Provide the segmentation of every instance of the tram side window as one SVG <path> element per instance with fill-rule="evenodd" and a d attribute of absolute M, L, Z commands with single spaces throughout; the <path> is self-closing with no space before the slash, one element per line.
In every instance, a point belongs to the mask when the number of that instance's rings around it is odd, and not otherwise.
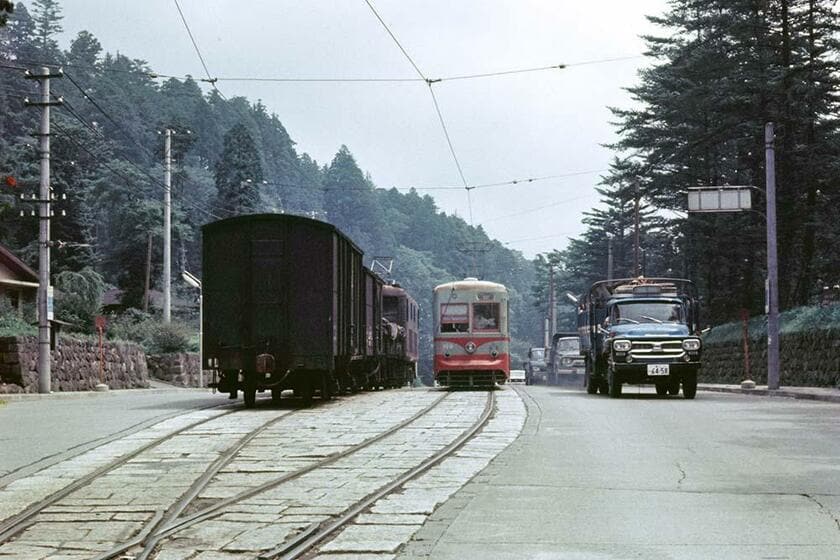
<path fill-rule="evenodd" d="M 469 331 L 469 320 L 467 304 L 441 304 L 440 315 L 440 328 L 442 333 L 465 332 Z"/>
<path fill-rule="evenodd" d="M 473 321 L 474 329 L 478 331 L 499 331 L 500 319 L 500 308 L 498 303 L 473 303 Z"/>

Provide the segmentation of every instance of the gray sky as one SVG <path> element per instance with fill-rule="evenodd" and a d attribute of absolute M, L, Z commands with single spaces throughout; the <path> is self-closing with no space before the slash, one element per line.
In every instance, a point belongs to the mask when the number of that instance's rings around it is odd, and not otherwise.
<path fill-rule="evenodd" d="M 647 61 L 635 58 L 603 64 L 571 66 L 566 69 L 472 80 L 444 82 L 434 87 L 455 148 L 469 185 L 492 183 L 517 179 L 606 169 L 612 154 L 600 145 L 615 140 L 607 106 L 629 106 L 629 96 L 622 88 L 635 84 L 638 69 Z M 426 76 L 431 78 L 634 56 L 644 51 L 640 35 L 656 31 L 644 15 L 663 13 L 667 0 L 372 0 L 375 7 Z M 213 77 L 417 77 L 413 69 L 362 0 L 247 0 L 179 0 Z M 221 81 L 217 86 L 227 96 L 242 95 L 262 102 L 280 117 L 298 147 L 322 163 L 328 163 L 341 144 L 346 144 L 379 187 L 461 185 L 426 85 L 421 82 L 389 83 L 264 83 Z M 597 173 L 511 186 L 472 190 L 473 222 L 527 257 L 566 245 L 566 237 L 582 232 L 581 213 L 597 204 Z M 64 0 L 63 47 L 82 29 L 92 32 L 107 50 L 147 60 L 152 68 L 164 74 L 204 76 L 202 69 L 172 0 Z M 441 209 L 469 219 L 465 191 L 429 190 Z"/>

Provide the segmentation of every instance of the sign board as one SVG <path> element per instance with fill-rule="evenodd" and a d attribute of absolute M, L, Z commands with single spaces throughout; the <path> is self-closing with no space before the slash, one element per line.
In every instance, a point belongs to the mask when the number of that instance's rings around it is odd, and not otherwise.
<path fill-rule="evenodd" d="M 723 186 L 719 187 L 700 187 L 688 189 L 688 212 L 735 212 L 751 210 L 751 193 L 752 187 L 746 186 Z"/>
<path fill-rule="evenodd" d="M 53 286 L 48 286 L 47 291 L 47 320 L 50 321 L 54 320 L 54 290 Z"/>

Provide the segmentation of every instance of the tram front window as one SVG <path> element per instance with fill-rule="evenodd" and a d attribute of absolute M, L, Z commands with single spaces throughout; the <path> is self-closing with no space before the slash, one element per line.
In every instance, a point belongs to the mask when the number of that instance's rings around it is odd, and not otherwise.
<path fill-rule="evenodd" d="M 442 304 L 440 312 L 440 328 L 442 333 L 465 332 L 469 331 L 469 320 L 467 304 Z"/>
<path fill-rule="evenodd" d="M 500 320 L 499 303 L 475 303 L 473 306 L 473 328 L 477 331 L 499 331 Z"/>

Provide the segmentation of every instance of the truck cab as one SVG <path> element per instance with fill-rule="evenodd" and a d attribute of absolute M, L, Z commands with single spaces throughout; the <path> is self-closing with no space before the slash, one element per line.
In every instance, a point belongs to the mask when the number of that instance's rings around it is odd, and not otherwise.
<path fill-rule="evenodd" d="M 546 349 L 543 347 L 531 347 L 528 352 L 528 359 L 525 363 L 526 377 L 526 385 L 541 384 L 546 384 L 548 381 L 548 366 L 546 356 Z"/>
<path fill-rule="evenodd" d="M 701 341 L 699 335 L 699 304 L 691 281 L 680 279 L 637 278 L 596 282 L 584 297 L 579 310 L 578 319 L 582 350 L 586 358 L 586 386 L 589 393 L 608 393 L 613 399 L 621 396 L 623 384 L 654 384 L 658 395 L 678 394 L 681 386 L 685 398 L 694 399 L 697 386 L 697 373 L 701 363 Z"/>

